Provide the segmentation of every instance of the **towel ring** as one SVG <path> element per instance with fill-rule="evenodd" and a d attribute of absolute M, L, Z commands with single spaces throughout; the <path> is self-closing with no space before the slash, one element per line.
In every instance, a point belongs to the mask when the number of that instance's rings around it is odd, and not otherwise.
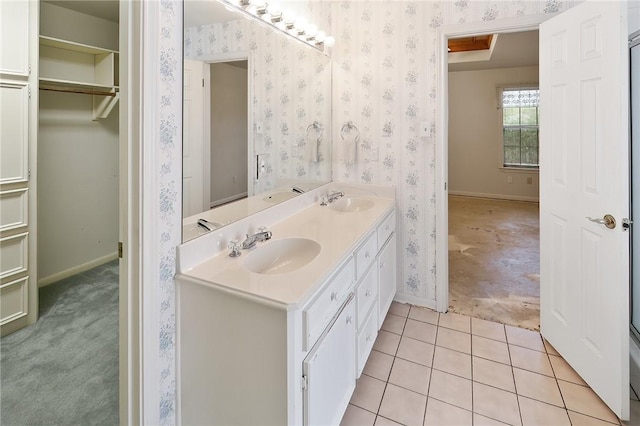
<path fill-rule="evenodd" d="M 306 131 L 307 139 L 309 136 L 309 132 L 312 128 L 317 132 L 315 133 L 319 133 L 317 140 L 319 142 L 323 135 L 323 127 L 321 123 L 317 121 L 315 121 L 307 127 Z"/>
<path fill-rule="evenodd" d="M 350 133 L 352 129 L 357 133 L 354 139 L 356 143 L 359 139 L 359 131 L 352 121 L 348 121 L 342 126 L 340 134 L 343 141 L 345 140 L 345 130 L 347 130 L 348 129 Z"/>

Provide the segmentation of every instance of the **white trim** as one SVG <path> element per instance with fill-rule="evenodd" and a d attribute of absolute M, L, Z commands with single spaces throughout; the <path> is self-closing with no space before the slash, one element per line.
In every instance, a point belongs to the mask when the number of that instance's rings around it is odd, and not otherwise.
<path fill-rule="evenodd" d="M 530 15 L 490 21 L 485 21 L 444 26 L 438 30 L 436 49 L 436 57 L 438 62 L 437 71 L 438 102 L 436 112 L 436 212 L 436 310 L 440 312 L 446 312 L 448 308 L 448 293 L 449 289 L 448 262 L 448 192 L 447 188 L 448 178 L 448 59 L 447 40 L 451 37 L 461 37 L 479 35 L 490 33 L 496 34 L 537 30 L 541 23 L 551 18 L 554 14 Z"/>
<path fill-rule="evenodd" d="M 449 191 L 449 195 L 455 196 L 459 196 L 477 198 L 493 199 L 502 200 L 514 201 L 527 202 L 539 202 L 539 197 L 532 197 L 522 196 L 503 194 L 497 194 L 483 193 L 460 191 Z"/>
<path fill-rule="evenodd" d="M 245 193 L 242 193 L 227 197 L 222 199 L 216 200 L 210 203 L 210 208 L 214 208 L 228 203 L 234 201 L 245 198 L 248 196 L 247 192 L 243 192 Z"/>
<path fill-rule="evenodd" d="M 144 1 L 141 7 L 142 11 L 141 70 L 141 97 L 135 108 L 140 108 L 139 117 L 141 118 L 140 177 L 139 198 L 141 203 L 140 220 L 140 242 L 139 253 L 141 265 L 140 271 L 141 295 L 140 303 L 141 311 L 141 389 L 142 397 L 141 424 L 160 424 L 160 399 L 159 318 L 158 305 L 160 280 L 158 266 L 160 262 L 157 246 L 158 231 L 160 227 L 157 206 L 160 184 L 158 178 L 160 174 L 158 169 L 160 152 L 158 143 L 160 139 L 159 128 L 159 95 L 160 79 L 158 71 L 161 67 L 160 58 L 161 11 L 161 2 Z"/>
<path fill-rule="evenodd" d="M 406 294 L 401 293 L 397 292 L 392 301 L 405 304 L 410 304 L 431 309 L 436 311 L 436 301 L 427 299 L 421 297 L 417 297 Z"/>
<path fill-rule="evenodd" d="M 143 24 L 140 2 L 122 2 L 120 4 L 119 42 L 120 62 L 119 150 L 119 241 L 123 243 L 123 257 L 120 261 L 119 286 L 119 416 L 121 425 L 142 424 L 142 407 L 141 368 L 142 362 L 140 338 L 140 328 L 143 321 L 139 304 L 140 298 L 140 248 L 139 239 L 140 207 L 138 196 L 140 188 L 139 184 L 140 160 L 139 152 L 141 136 L 140 127 L 142 107 L 141 86 L 141 43 Z"/>
<path fill-rule="evenodd" d="M 84 263 L 45 277 L 38 280 L 38 287 L 40 288 L 51 284 L 61 280 L 86 271 L 114 260 L 118 258 L 118 253 L 115 252 Z"/>

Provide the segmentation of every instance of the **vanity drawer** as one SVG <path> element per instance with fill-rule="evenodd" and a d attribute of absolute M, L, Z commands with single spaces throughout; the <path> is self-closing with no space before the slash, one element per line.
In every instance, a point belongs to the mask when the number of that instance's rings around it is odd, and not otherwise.
<path fill-rule="evenodd" d="M 376 309 L 372 309 L 368 314 L 364 325 L 357 335 L 357 377 L 360 377 L 376 339 L 377 335 L 377 327 L 376 314 L 375 316 Z"/>
<path fill-rule="evenodd" d="M 364 274 L 375 259 L 378 249 L 377 241 L 376 236 L 376 232 L 370 234 L 361 246 L 357 249 L 355 253 L 356 259 L 356 281 L 358 281 Z"/>
<path fill-rule="evenodd" d="M 357 313 L 357 320 L 358 330 L 360 330 L 364 323 L 365 317 L 377 300 L 378 293 L 377 276 L 377 271 L 375 267 L 371 267 L 366 274 L 365 277 L 358 286 L 356 299 Z"/>
<path fill-rule="evenodd" d="M 303 313 L 304 325 L 304 350 L 308 351 L 322 334 L 327 326 L 343 304 L 353 287 L 355 274 L 355 269 L 354 260 L 351 256 L 348 261 L 344 264 L 337 274 L 330 279 L 330 282 L 310 304 L 305 308 Z"/>
<path fill-rule="evenodd" d="M 384 220 L 379 226 L 377 231 L 378 237 L 377 242 L 378 240 L 378 247 L 382 247 L 389 237 L 395 230 L 396 225 L 395 216 L 395 211 L 392 211 Z"/>

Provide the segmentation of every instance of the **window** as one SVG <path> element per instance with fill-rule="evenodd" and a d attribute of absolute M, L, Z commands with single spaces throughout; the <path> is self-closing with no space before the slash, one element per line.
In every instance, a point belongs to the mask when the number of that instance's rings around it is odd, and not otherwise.
<path fill-rule="evenodd" d="M 503 151 L 503 167 L 538 168 L 539 164 L 539 131 L 538 127 L 539 119 L 539 90 L 530 88 L 504 88 L 502 94 Z"/>

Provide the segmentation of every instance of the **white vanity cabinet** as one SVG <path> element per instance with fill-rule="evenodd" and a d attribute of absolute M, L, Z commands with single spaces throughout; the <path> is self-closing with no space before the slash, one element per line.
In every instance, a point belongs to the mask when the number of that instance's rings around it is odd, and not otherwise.
<path fill-rule="evenodd" d="M 177 275 L 177 320 L 178 416 L 180 424 L 241 425 L 320 425 L 339 424 L 355 388 L 356 383 L 375 341 L 380 321 L 384 317 L 395 292 L 395 217 L 393 201 L 379 198 L 367 215 L 338 215 L 317 204 L 304 210 L 281 226 L 272 227 L 274 238 L 304 237 L 315 239 L 323 248 L 314 262 L 296 272 L 279 275 L 250 274 L 242 267 L 245 256 L 230 259 L 225 252 Z M 336 232 L 341 226 L 349 231 Z M 268 249 L 269 241 L 261 246 Z"/>

